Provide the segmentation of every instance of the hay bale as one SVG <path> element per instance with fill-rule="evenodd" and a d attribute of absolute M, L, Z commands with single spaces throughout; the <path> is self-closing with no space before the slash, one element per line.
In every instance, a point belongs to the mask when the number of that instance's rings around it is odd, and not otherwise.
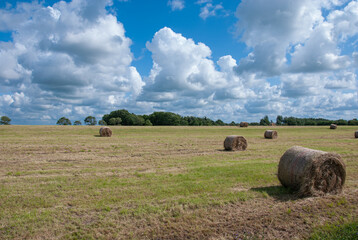
<path fill-rule="evenodd" d="M 241 122 L 240 125 L 240 127 L 248 127 L 249 125 L 249 123 L 247 122 Z"/>
<path fill-rule="evenodd" d="M 355 131 L 355 138 L 358 138 L 358 131 Z"/>
<path fill-rule="evenodd" d="M 276 139 L 278 136 L 277 131 L 273 130 L 266 130 L 264 134 L 264 137 L 270 139 Z"/>
<path fill-rule="evenodd" d="M 335 124 L 331 124 L 330 127 L 330 129 L 336 129 L 337 127 L 337 125 Z"/>
<path fill-rule="evenodd" d="M 102 127 L 101 129 L 100 127 L 99 133 L 101 137 L 110 137 L 112 136 L 112 132 L 110 128 L 108 127 Z"/>
<path fill-rule="evenodd" d="M 345 181 L 346 175 L 345 165 L 340 156 L 341 155 L 306 148 L 298 146 L 294 146 L 287 150 L 281 158 L 278 167 L 278 178 L 282 185 L 297 191 L 299 196 L 319 196 L 327 193 L 336 194 L 341 192 Z"/>
<path fill-rule="evenodd" d="M 246 150 L 247 146 L 247 141 L 243 136 L 231 135 L 232 136 L 227 136 L 224 142 L 224 146 L 225 150 L 230 151 L 242 151 Z"/>

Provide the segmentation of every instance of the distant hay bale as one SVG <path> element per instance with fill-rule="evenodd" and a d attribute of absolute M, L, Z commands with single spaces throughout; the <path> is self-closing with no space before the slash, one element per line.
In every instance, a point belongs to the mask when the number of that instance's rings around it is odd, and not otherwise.
<path fill-rule="evenodd" d="M 224 146 L 225 150 L 230 151 L 245 151 L 247 147 L 247 141 L 243 136 L 231 135 L 229 136 L 227 136 L 224 142 Z"/>
<path fill-rule="evenodd" d="M 337 125 L 335 124 L 331 124 L 330 127 L 330 129 L 336 129 L 337 127 Z"/>
<path fill-rule="evenodd" d="M 112 130 L 108 127 L 102 127 L 101 129 L 100 127 L 99 133 L 101 137 L 111 137 L 112 135 Z"/>
<path fill-rule="evenodd" d="M 268 139 L 276 139 L 278 136 L 277 131 L 273 130 L 266 130 L 264 134 L 264 137 Z"/>
<path fill-rule="evenodd" d="M 274 123 L 270 123 L 269 127 L 270 126 L 278 126 Z"/>
<path fill-rule="evenodd" d="M 358 131 L 355 131 L 355 138 L 358 138 Z"/>
<path fill-rule="evenodd" d="M 278 167 L 278 178 L 282 185 L 298 191 L 298 195 L 302 197 L 309 196 L 320 196 L 327 193 L 334 194 L 341 193 L 345 181 L 346 175 L 345 165 L 340 155 L 306 148 L 298 146 L 294 146 L 287 150 L 281 158 Z"/>
<path fill-rule="evenodd" d="M 240 127 L 248 127 L 249 125 L 249 123 L 247 122 L 241 122 L 240 125 Z"/>

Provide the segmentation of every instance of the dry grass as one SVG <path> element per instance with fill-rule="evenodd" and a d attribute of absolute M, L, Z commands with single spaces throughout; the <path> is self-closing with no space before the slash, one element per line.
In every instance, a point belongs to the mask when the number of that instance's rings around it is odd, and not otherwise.
<path fill-rule="evenodd" d="M 261 127 L 240 128 L 234 127 L 112 127 L 113 134 L 111 138 L 98 138 L 98 127 L 86 126 L 0 126 L 0 239 L 218 239 L 286 239 L 306 239 L 315 228 L 326 223 L 352 220 L 357 218 L 358 160 L 357 140 L 352 135 L 353 127 L 339 127 L 334 133 L 326 127 L 279 127 L 280 138 L 268 141 L 263 138 Z M 283 153 L 294 144 L 340 154 L 347 164 L 347 178 L 343 194 L 313 198 L 297 199 L 294 194 L 281 187 L 276 176 L 278 162 Z M 240 135 L 245 137 L 250 144 L 245 152 L 223 152 L 223 140 L 228 135 Z"/>

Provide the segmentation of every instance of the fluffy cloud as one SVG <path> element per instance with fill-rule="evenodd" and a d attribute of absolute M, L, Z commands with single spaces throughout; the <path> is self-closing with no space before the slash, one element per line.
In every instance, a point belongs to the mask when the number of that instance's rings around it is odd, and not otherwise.
<path fill-rule="evenodd" d="M 185 4 L 184 0 L 169 0 L 168 3 L 169 6 L 171 7 L 172 11 L 180 10 L 184 9 L 185 5 Z"/>
<path fill-rule="evenodd" d="M 245 76 L 255 75 L 255 80 L 263 78 L 269 82 L 270 77 L 274 77 L 278 80 L 276 97 L 262 98 L 262 100 L 248 100 L 245 106 L 248 112 L 257 113 L 265 113 L 268 108 L 275 112 L 286 113 L 297 116 L 307 116 L 304 110 L 311 109 L 311 113 L 331 118 L 337 118 L 337 108 L 331 106 L 344 106 L 349 105 L 348 109 L 357 109 L 357 100 L 353 100 L 357 89 L 356 69 L 357 65 L 357 55 L 352 47 L 356 42 L 358 21 L 357 17 L 358 1 L 336 1 L 331 0 L 299 1 L 274 0 L 269 2 L 262 0 L 244 0 L 239 4 L 236 14 L 238 19 L 237 30 L 241 40 L 248 46 L 250 51 L 247 57 L 240 60 L 235 70 L 237 74 L 241 79 Z M 343 114 L 348 114 L 348 110 Z"/>
<path fill-rule="evenodd" d="M 318 72 L 345 69 L 351 64 L 352 60 L 349 56 L 342 55 L 338 46 L 339 41 L 344 41 L 349 37 L 357 34 L 357 2 L 353 1 L 341 10 L 336 10 L 332 11 L 331 8 L 338 7 L 344 3 L 340 1 L 295 1 L 277 0 L 268 2 L 263 0 L 256 0 L 252 1 L 243 1 L 239 6 L 236 14 L 239 19 L 237 26 L 242 39 L 252 50 L 248 56 L 240 61 L 240 65 L 237 70 L 239 74 L 245 71 L 259 72 L 267 76 L 279 75 L 286 72 L 304 73 L 305 72 Z M 329 13 L 326 20 L 323 16 L 322 11 L 325 8 Z"/>
<path fill-rule="evenodd" d="M 225 84 L 225 80 L 220 72 L 216 71 L 213 61 L 209 59 L 211 55 L 211 49 L 202 43 L 196 44 L 192 39 L 188 39 L 174 32 L 169 28 L 165 27 L 157 32 L 154 36 L 151 42 L 146 43 L 148 50 L 151 51 L 154 64 L 151 72 L 150 81 L 154 83 L 150 85 L 145 89 L 157 92 L 174 92 L 186 95 L 202 93 L 205 89 L 215 87 L 221 84 Z"/>
<path fill-rule="evenodd" d="M 132 42 L 125 34 L 124 27 L 111 12 L 112 0 L 91 1 L 74 0 L 69 2 L 62 1 L 48 7 L 35 3 L 20 3 L 0 10 L 0 31 L 12 31 L 12 39 L 8 42 L 0 42 L 0 110 L 2 114 L 21 119 L 25 117 L 33 122 L 42 119 L 37 123 L 54 123 L 62 114 L 74 120 L 79 120 L 90 114 L 99 117 L 115 109 L 124 108 L 136 113 L 148 113 L 159 110 L 176 112 L 183 115 L 206 116 L 215 119 L 220 118 L 225 121 L 256 121 L 266 114 L 272 119 L 279 115 L 303 117 L 352 118 L 358 109 L 357 82 L 358 53 L 355 46 L 358 32 L 358 2 L 342 0 L 304 0 L 300 1 L 288 0 L 242 0 L 236 11 L 238 21 L 235 26 L 242 42 L 246 45 L 248 55 L 238 60 L 229 55 L 212 59 L 212 50 L 205 44 L 178 33 L 167 27 L 161 28 L 145 46 L 151 55 L 153 64 L 149 74 L 140 75 L 132 65 L 133 57 L 130 49 Z M 200 4 L 202 19 L 225 13 L 221 3 L 217 5 L 211 0 L 198 0 L 195 4 Z M 184 9 L 184 0 L 172 0 L 167 2 L 173 11 Z"/>
<path fill-rule="evenodd" d="M 245 0 L 239 6 L 236 15 L 239 19 L 238 25 L 238 30 L 242 35 L 242 39 L 248 47 L 253 49 L 249 56 L 241 61 L 238 70 L 239 72 L 248 71 L 259 71 L 269 75 L 275 75 L 280 73 L 286 62 L 286 54 L 290 47 L 308 38 L 313 30 L 314 26 L 323 21 L 320 10 L 314 1 L 305 0 L 301 1 L 288 0 L 277 0 L 268 2 L 264 0 L 259 0 L 249 1 Z"/>
<path fill-rule="evenodd" d="M 43 109 L 55 120 L 60 112 L 69 114 L 74 113 L 74 105 L 84 105 L 94 109 L 105 107 L 108 100 L 108 95 L 123 96 L 120 102 L 116 102 L 117 106 L 133 101 L 140 93 L 144 84 L 140 75 L 131 64 L 133 57 L 130 50 L 131 40 L 125 36 L 124 26 L 112 15 L 106 12 L 106 8 L 113 3 L 108 0 L 94 1 L 74 0 L 70 2 L 59 1 L 50 8 L 35 4 L 20 4 L 15 8 L 1 10 L 3 14 L 0 28 L 13 31 L 13 41 L 9 43 L 0 43 L 0 86 L 8 92 L 12 92 L 11 97 L 14 102 L 2 100 L 2 106 L 6 105 L 10 112 L 12 108 L 28 108 L 27 111 Z M 23 89 L 20 94 L 29 101 L 16 101 L 16 95 L 19 89 Z M 11 23 L 10 19 L 22 19 Z M 77 110 L 79 114 L 84 113 Z"/>
<path fill-rule="evenodd" d="M 223 10 L 223 6 L 220 4 L 214 5 L 211 3 L 206 3 L 204 7 L 202 7 L 199 15 L 201 18 L 205 20 L 206 19 L 209 17 L 216 16 L 218 11 Z"/>
<path fill-rule="evenodd" d="M 303 109 L 308 108 L 307 101 L 311 102 L 310 109 L 320 108 L 323 104 L 328 112 L 320 111 L 315 116 L 335 117 L 336 111 L 325 102 L 332 102 L 328 99 L 336 94 L 341 97 L 335 97 L 336 106 L 344 106 L 346 99 L 352 99 L 357 88 L 356 74 L 353 69 L 348 69 L 350 58 L 339 56 L 336 44 L 323 41 L 321 52 L 318 47 L 316 55 L 305 56 L 298 48 L 308 49 L 309 41 L 317 42 L 320 38 L 324 39 L 324 32 L 333 32 L 325 28 L 327 23 L 318 17 L 313 17 L 321 27 L 309 30 L 303 38 L 304 28 L 292 35 L 301 37 L 302 41 L 306 41 L 306 45 L 302 46 L 296 42 L 295 51 L 292 55 L 292 66 L 300 56 L 302 64 L 314 56 L 318 56 L 311 61 L 315 62 L 319 57 L 326 56 L 326 62 L 321 63 L 327 67 L 314 71 L 308 69 L 295 72 L 287 67 L 277 68 L 276 83 L 270 82 L 261 65 L 261 71 L 255 72 L 251 71 L 250 67 L 241 65 L 249 58 L 243 60 L 239 63 L 230 55 L 221 57 L 216 63 L 211 59 L 211 49 L 203 43 L 197 43 L 192 39 L 187 38 L 178 33 L 173 32 L 170 28 L 164 28 L 158 31 L 147 45 L 148 50 L 152 53 L 153 65 L 150 76 L 145 80 L 148 82 L 138 100 L 147 103 L 151 103 L 150 108 L 156 110 L 174 111 L 186 115 L 190 114 L 227 119 L 235 119 L 237 115 L 244 116 L 248 120 L 256 120 L 264 114 L 268 114 L 272 118 L 279 114 L 287 115 L 304 116 Z M 262 49 L 262 58 L 270 57 L 270 53 L 264 54 L 267 49 Z M 277 57 L 271 56 L 270 64 L 276 64 Z M 259 41 L 252 39 L 252 41 L 260 45 Z M 287 39 L 294 38 L 287 36 L 282 32 Z M 239 68 L 245 68 L 245 72 Z M 313 63 L 306 62 L 313 66 Z"/>
<path fill-rule="evenodd" d="M 250 108 L 252 105 L 249 99 L 254 99 L 267 102 L 278 97 L 280 90 L 275 86 L 270 86 L 264 78 L 259 78 L 254 74 L 247 74 L 240 77 L 236 74 L 235 70 L 238 66 L 236 60 L 229 55 L 221 57 L 215 64 L 211 57 L 211 51 L 209 47 L 202 43 L 195 43 L 194 41 L 174 32 L 169 28 L 165 27 L 157 32 L 154 36 L 151 42 L 147 42 L 147 49 L 152 52 L 153 66 L 150 76 L 147 80 L 148 84 L 144 88 L 139 100 L 153 103 L 153 108 L 174 111 L 187 115 L 191 113 L 195 115 L 208 116 L 215 118 L 226 115 L 225 119 L 232 117 L 239 112 L 248 114 L 246 107 Z M 228 108 L 232 108 L 228 113 Z"/>

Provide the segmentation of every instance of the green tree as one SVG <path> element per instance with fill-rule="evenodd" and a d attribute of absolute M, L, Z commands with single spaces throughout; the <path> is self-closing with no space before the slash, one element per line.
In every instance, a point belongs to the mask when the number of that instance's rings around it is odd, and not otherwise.
<path fill-rule="evenodd" d="M 225 124 L 221 119 L 217 119 L 219 120 L 215 121 L 215 125 L 222 126 L 226 125 Z"/>
<path fill-rule="evenodd" d="M 11 119 L 10 118 L 6 116 L 2 116 L 0 121 L 0 125 L 10 125 Z"/>
<path fill-rule="evenodd" d="M 296 126 L 297 124 L 297 119 L 294 117 L 287 117 L 289 118 L 285 118 L 285 123 L 290 126 Z"/>
<path fill-rule="evenodd" d="M 355 117 L 354 119 L 348 121 L 348 125 L 358 125 L 358 121 Z"/>
<path fill-rule="evenodd" d="M 143 117 L 141 116 L 136 115 L 132 113 L 129 113 L 127 110 L 123 109 L 121 110 L 112 111 L 110 114 L 106 114 L 102 117 L 102 121 L 103 120 L 110 125 L 111 125 L 109 121 L 112 118 L 121 118 L 122 122 L 120 123 L 123 125 L 143 125 L 145 121 Z"/>
<path fill-rule="evenodd" d="M 110 118 L 108 124 L 111 125 L 120 125 L 122 121 L 123 120 L 119 117 L 115 118 Z"/>
<path fill-rule="evenodd" d="M 144 125 L 147 126 L 153 126 L 153 125 L 149 119 L 145 120 L 145 121 Z"/>
<path fill-rule="evenodd" d="M 75 121 L 73 125 L 82 125 L 81 121 L 77 120 L 78 121 Z"/>
<path fill-rule="evenodd" d="M 276 119 L 276 124 L 278 125 L 282 125 L 283 123 L 283 116 L 279 115 L 278 115 Z"/>
<path fill-rule="evenodd" d="M 98 124 L 102 126 L 104 126 L 108 124 L 103 120 L 99 120 Z"/>
<path fill-rule="evenodd" d="M 177 114 L 169 112 L 155 112 L 148 116 L 152 124 L 155 125 L 162 125 L 175 126 L 179 126 L 181 122 L 181 116 Z"/>
<path fill-rule="evenodd" d="M 92 116 L 87 116 L 84 121 L 86 125 L 96 125 L 97 123 L 96 118 Z"/>
<path fill-rule="evenodd" d="M 343 119 L 338 119 L 340 120 L 335 121 L 337 125 L 348 125 L 348 121 Z"/>
<path fill-rule="evenodd" d="M 260 125 L 266 126 L 270 125 L 270 122 L 268 116 L 267 115 L 262 119 L 260 121 Z"/>
<path fill-rule="evenodd" d="M 59 125 L 72 125 L 71 121 L 67 118 L 65 117 L 61 117 L 57 122 L 56 124 Z"/>

